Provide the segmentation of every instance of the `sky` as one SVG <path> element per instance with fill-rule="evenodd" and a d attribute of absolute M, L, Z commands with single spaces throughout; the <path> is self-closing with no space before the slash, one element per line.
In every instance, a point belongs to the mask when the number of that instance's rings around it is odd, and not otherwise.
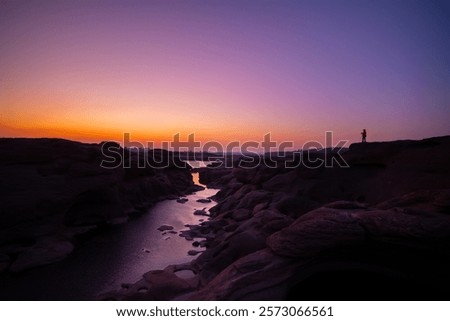
<path fill-rule="evenodd" d="M 291 141 L 298 147 L 310 140 L 323 141 L 326 131 L 332 131 L 336 140 L 359 141 L 362 128 L 367 128 L 368 142 L 450 135 L 450 5 L 448 1 L 379 1 L 309 0 L 169 1 L 112 1 L 45 1 L 0 1 L 0 137 L 59 137 L 87 142 L 98 142 L 110 139 L 121 142 L 124 133 L 129 133 L 132 141 L 170 141 L 179 132 L 182 140 L 192 133 L 202 142 L 261 141 L 267 132 L 277 141 Z"/>

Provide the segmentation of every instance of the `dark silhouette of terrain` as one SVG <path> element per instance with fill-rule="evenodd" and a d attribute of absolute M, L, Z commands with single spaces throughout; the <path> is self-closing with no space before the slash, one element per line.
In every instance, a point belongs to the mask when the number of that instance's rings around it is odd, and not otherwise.
<path fill-rule="evenodd" d="M 413 141 L 402 141 L 354 144 L 342 155 L 350 167 L 339 167 L 310 169 L 304 166 L 288 169 L 280 158 L 276 169 L 261 165 L 253 169 L 237 168 L 208 168 L 199 170 L 202 183 L 223 187 L 215 197 L 219 204 L 211 209 L 211 219 L 196 226 L 190 226 L 184 235 L 206 238 L 206 250 L 188 266 L 172 266 L 163 271 L 149 273 L 135 286 L 105 295 L 102 299 L 166 299 L 213 300 L 345 300 L 450 300 L 450 294 L 450 189 L 450 136 Z M 178 277 L 175 271 L 189 269 L 196 273 L 195 277 L 187 280 Z M 159 282 L 158 272 L 170 283 Z M 327 157 L 322 153 L 317 153 L 317 157 Z"/>
<path fill-rule="evenodd" d="M 161 152 L 148 161 L 160 160 L 167 157 L 169 166 L 163 169 L 155 169 L 149 166 L 138 168 L 137 163 L 143 164 L 143 155 L 124 151 L 115 143 L 106 143 L 124 155 L 123 162 L 127 164 L 128 168 L 118 163 L 115 169 L 102 168 L 100 164 L 105 158 L 101 151 L 101 144 L 86 144 L 60 139 L 12 139 L 2 138 L 0 142 L 0 177 L 0 258 L 0 271 L 17 272 L 63 259 L 73 250 L 75 237 L 103 225 L 124 222 L 129 216 L 139 214 L 159 200 L 169 197 L 175 197 L 195 190 L 189 166 L 183 169 L 166 153 Z"/>
<path fill-rule="evenodd" d="M 214 198 L 219 203 L 210 210 L 210 217 L 198 225 L 189 225 L 179 235 L 191 240 L 197 239 L 198 250 L 204 250 L 192 262 L 146 273 L 141 280 L 120 290 L 102 295 L 99 299 L 156 300 L 186 299 L 191 300 L 422 300 L 450 300 L 449 258 L 450 252 L 450 136 L 419 140 L 353 144 L 342 155 L 349 167 L 340 166 L 311 168 L 308 162 L 294 168 L 287 168 L 283 156 L 272 158 L 275 166 L 258 165 L 252 168 L 215 166 L 199 169 L 200 181 L 207 185 L 221 188 Z M 189 168 L 182 168 L 174 161 L 165 169 L 137 168 L 141 156 L 126 153 L 131 168 L 104 169 L 98 166 L 102 158 L 100 146 L 55 139 L 0 139 L 1 208 L 0 247 L 0 268 L 7 273 L 16 272 L 63 259 L 73 248 L 77 235 L 100 226 L 124 221 L 128 216 L 138 214 L 158 200 L 175 197 L 195 190 Z M 311 152 L 312 156 L 324 159 L 333 157 L 337 150 Z M 154 161 L 171 156 L 167 151 L 160 151 Z M 193 274 L 179 274 L 180 270 L 191 270 Z M 236 165 L 240 159 L 231 159 Z"/>

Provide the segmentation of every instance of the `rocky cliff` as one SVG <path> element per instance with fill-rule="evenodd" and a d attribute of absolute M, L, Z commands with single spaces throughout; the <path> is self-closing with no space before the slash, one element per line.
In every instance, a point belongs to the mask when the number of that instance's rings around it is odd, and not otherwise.
<path fill-rule="evenodd" d="M 342 155 L 349 166 L 312 167 L 305 164 L 292 168 L 286 167 L 283 159 L 277 159 L 277 166 L 269 167 L 261 164 L 250 169 L 236 167 L 230 170 L 213 168 L 199 172 L 205 183 L 220 182 L 223 187 L 216 197 L 219 203 L 211 211 L 211 219 L 185 232 L 191 237 L 205 237 L 206 250 L 188 266 L 171 267 L 160 273 L 171 280 L 173 287 L 165 291 L 164 299 L 219 300 L 280 300 L 301 299 L 313 300 L 368 299 L 372 300 L 407 299 L 450 299 L 450 278 L 448 274 L 450 252 L 450 136 L 414 141 L 406 141 L 354 144 Z M 138 299 L 159 299 L 155 286 L 158 273 L 154 272 L 150 281 L 143 279 L 140 284 L 107 298 Z M 181 269 L 190 269 L 197 274 L 189 280 L 180 280 L 174 272 Z M 322 159 L 331 156 L 322 154 Z"/>
<path fill-rule="evenodd" d="M 147 163 L 142 153 L 125 150 L 115 143 L 105 143 L 107 147 L 120 156 L 115 160 L 102 154 L 102 144 L 87 144 L 59 139 L 0 139 L 0 205 L 0 270 L 16 272 L 62 259 L 73 250 L 75 236 L 104 225 L 125 222 L 129 216 L 140 213 L 157 201 L 169 197 L 175 197 L 195 190 L 189 168 L 183 163 L 172 159 L 169 154 L 162 151 L 151 155 Z M 163 168 L 155 168 L 150 164 L 164 159 L 168 165 Z M 107 159 L 108 168 L 100 166 Z"/>

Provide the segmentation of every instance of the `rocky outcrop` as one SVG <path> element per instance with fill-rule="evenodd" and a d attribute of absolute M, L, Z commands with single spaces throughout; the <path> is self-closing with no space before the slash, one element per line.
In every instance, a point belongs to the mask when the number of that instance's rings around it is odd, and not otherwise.
<path fill-rule="evenodd" d="M 86 144 L 59 139 L 0 139 L 0 177 L 0 204 L 0 256 L 9 258 L 1 261 L 0 269 L 18 272 L 36 266 L 46 264 L 60 260 L 72 251 L 75 236 L 86 232 L 100 225 L 122 223 L 130 216 L 141 213 L 157 201 L 169 197 L 175 197 L 195 190 L 189 167 L 162 151 L 150 154 L 146 162 L 143 152 L 124 150 L 114 143 L 94 144 Z M 116 159 L 105 156 L 102 152 L 102 147 L 115 150 Z M 159 168 L 154 167 L 156 161 L 164 161 L 166 166 Z M 100 166 L 103 161 L 108 161 L 104 166 Z"/>
<path fill-rule="evenodd" d="M 184 292 L 173 293 L 171 299 L 206 300 L 400 300 L 450 299 L 450 279 L 448 275 L 450 252 L 450 136 L 416 141 L 354 144 L 342 155 L 349 166 L 312 167 L 311 157 L 332 162 L 333 156 L 322 152 L 310 155 L 309 162 L 293 168 L 286 167 L 286 159 L 278 158 L 275 166 L 262 163 L 254 168 L 237 167 L 228 172 L 208 174 L 209 169 L 203 169 L 205 178 L 217 175 L 223 187 L 215 197 L 219 204 L 210 209 L 211 219 L 180 233 L 186 237 L 204 237 L 206 249 L 189 266 L 196 275 L 197 286 Z"/>
<path fill-rule="evenodd" d="M 9 271 L 14 272 L 20 272 L 35 267 L 55 262 L 64 259 L 67 255 L 71 253 L 74 247 L 70 241 L 66 240 L 59 240 L 55 239 L 53 240 L 38 240 L 33 246 L 25 248 L 24 250 L 20 252 L 9 268 Z"/>
<path fill-rule="evenodd" d="M 199 177 L 200 183 L 206 185 L 210 188 L 221 188 L 225 186 L 233 177 L 231 173 L 231 168 L 219 167 L 208 167 L 204 168 L 198 168 L 194 170 L 199 173 Z"/>
<path fill-rule="evenodd" d="M 167 300 L 191 291 L 195 289 L 198 285 L 197 277 L 189 275 L 185 277 L 177 275 L 177 272 L 189 270 L 189 268 L 182 265 L 172 265 L 163 270 L 156 270 L 145 273 L 142 279 L 134 284 L 124 284 L 120 291 L 108 293 L 101 295 L 100 299 L 105 300 L 115 300 L 119 299 L 126 300 Z"/>
<path fill-rule="evenodd" d="M 376 300 L 385 299 L 448 299 L 450 295 L 450 279 L 447 273 L 450 264 L 446 263 L 450 254 L 450 218 L 446 213 L 420 211 L 397 207 L 388 209 L 368 208 L 361 208 L 360 204 L 340 204 L 336 209 L 332 203 L 310 212 L 300 217 L 287 227 L 267 237 L 267 248 L 253 252 L 233 262 L 214 278 L 205 287 L 188 298 L 195 300 L 243 300 L 330 299 L 334 300 L 343 298 L 355 300 L 362 299 Z M 449 191 L 433 191 L 441 196 Z M 333 288 L 338 285 L 345 286 L 345 290 Z"/>

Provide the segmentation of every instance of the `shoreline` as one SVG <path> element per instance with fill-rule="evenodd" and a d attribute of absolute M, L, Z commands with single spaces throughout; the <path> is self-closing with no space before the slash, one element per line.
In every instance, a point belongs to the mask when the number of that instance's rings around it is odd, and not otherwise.
<path fill-rule="evenodd" d="M 0 198 L 2 204 L 0 248 L 0 272 L 16 273 L 62 260 L 73 251 L 77 237 L 105 225 L 113 225 L 125 222 L 128 218 L 146 211 L 161 199 L 174 198 L 199 189 L 194 186 L 189 167 L 181 169 L 174 163 L 165 169 L 143 168 L 139 167 L 141 154 L 130 154 L 127 163 L 131 165 L 126 168 L 105 169 L 100 166 L 102 160 L 101 145 L 80 143 L 61 139 L 4 139 L 0 140 L 0 147 L 3 151 L 0 160 L 0 174 L 3 178 L 0 187 L 2 191 Z M 164 153 L 159 157 L 166 157 Z"/>
<path fill-rule="evenodd" d="M 281 165 L 269 168 L 263 164 L 250 169 L 235 167 L 230 169 L 215 167 L 196 169 L 203 185 L 222 188 L 212 198 L 218 203 L 207 213 L 201 209 L 207 204 L 196 203 L 197 214 L 205 221 L 187 226 L 180 234 L 204 250 L 192 249 L 192 261 L 155 270 L 146 269 L 141 280 L 100 296 L 96 299 L 135 300 L 266 300 L 344 299 L 338 288 L 349 288 L 347 300 L 412 299 L 449 299 L 450 280 L 446 272 L 450 266 L 444 264 L 450 256 L 450 171 L 450 135 L 416 141 L 405 141 L 353 144 L 343 155 L 350 167 L 312 168 L 305 167 L 287 168 Z M 42 247 L 39 242 L 62 227 L 72 226 L 85 228 L 94 222 L 100 226 L 106 222 L 122 218 L 117 209 L 138 208 L 149 200 L 143 195 L 164 195 L 180 206 L 185 206 L 181 190 L 194 188 L 191 172 L 172 169 L 160 172 L 148 169 L 101 173 L 95 167 L 97 146 L 72 142 L 66 145 L 57 140 L 49 141 L 58 145 L 60 149 L 46 147 L 50 154 L 36 154 L 36 143 L 25 153 L 15 150 L 1 159 L 3 175 L 20 175 L 8 181 L 13 186 L 28 182 L 27 190 L 37 190 L 36 184 L 46 184 L 22 206 L 33 204 L 44 195 L 63 195 L 60 206 L 53 208 L 57 216 L 43 216 L 44 222 L 30 230 L 23 229 L 21 233 L 40 232 L 22 248 L 8 251 L 2 267 L 10 268 L 14 260 L 30 249 L 52 254 L 44 261 L 39 257 L 38 265 L 59 261 L 68 263 L 50 247 Z M 117 183 L 122 194 L 110 194 L 111 181 Z M 42 215 L 40 211 L 24 212 L 20 216 L 4 218 L 16 220 L 24 215 Z M 60 188 L 61 178 L 73 180 L 74 185 L 64 185 L 67 190 Z M 102 205 L 109 200 L 116 207 L 112 213 Z M 16 158 L 18 152 L 26 162 L 12 163 Z M 78 155 L 68 162 L 67 155 L 74 155 Z M 315 157 L 328 157 L 320 152 Z M 45 209 L 52 207 L 54 202 L 46 205 Z M 57 224 L 50 219 L 57 217 Z"/>
<path fill-rule="evenodd" d="M 195 258 L 188 255 L 188 251 L 196 249 L 191 242 L 171 232 L 185 230 L 185 224 L 192 224 L 203 217 L 192 215 L 192 207 L 204 207 L 206 204 L 196 203 L 196 199 L 205 197 L 203 190 L 187 196 L 191 200 L 186 204 L 180 204 L 174 199 L 159 202 L 146 213 L 138 216 L 133 216 L 124 224 L 103 227 L 99 230 L 94 231 L 84 240 L 76 244 L 75 250 L 64 260 L 54 263 L 25 271 L 20 273 L 0 275 L 2 286 L 0 297 L 4 300 L 49 300 L 95 300 L 98 295 L 138 281 L 149 268 L 166 266 L 167 262 L 187 262 Z M 175 228 L 168 233 L 157 229 L 164 224 L 170 224 Z M 185 207 L 185 211 L 179 211 L 180 207 Z"/>
<path fill-rule="evenodd" d="M 309 299 L 325 300 L 406 300 L 449 299 L 450 280 L 446 272 L 450 266 L 441 262 L 449 257 L 450 205 L 450 175 L 447 167 L 450 162 L 450 136 L 415 141 L 357 144 L 352 145 L 344 156 L 350 165 L 349 169 L 333 168 L 314 169 L 258 168 L 250 170 L 235 167 L 228 174 L 217 168 L 203 169 L 205 179 L 215 177 L 214 171 L 226 182 L 215 198 L 219 203 L 211 209 L 211 219 L 195 229 L 213 234 L 205 251 L 188 266 L 196 273 L 195 277 L 186 280 L 176 276 L 175 270 L 187 267 L 168 267 L 164 270 L 147 272 L 141 281 L 130 290 L 107 299 L 136 300 L 303 300 Z M 341 290 L 345 286 L 345 295 Z"/>

